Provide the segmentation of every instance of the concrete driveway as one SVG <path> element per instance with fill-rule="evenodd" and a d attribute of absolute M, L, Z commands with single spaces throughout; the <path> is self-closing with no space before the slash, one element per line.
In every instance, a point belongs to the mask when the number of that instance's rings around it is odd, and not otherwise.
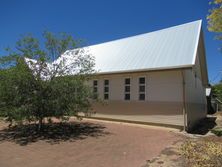
<path fill-rule="evenodd" d="M 3 130 L 5 126 L 5 123 L 0 123 L 0 166 L 5 167 L 22 167 L 26 166 L 33 167 L 59 167 L 63 166 L 70 167 L 140 167 L 146 164 L 146 161 L 159 155 L 161 151 L 175 142 L 182 139 L 182 137 L 172 129 L 167 129 L 142 125 L 136 125 L 124 123 L 114 123 L 103 121 L 84 120 L 80 122 L 78 127 L 85 126 L 97 127 L 98 129 L 89 130 L 91 131 L 78 130 L 78 136 L 74 136 L 70 135 L 68 140 L 58 140 L 56 143 L 49 138 L 41 138 L 32 142 L 32 141 L 25 145 L 20 145 L 19 142 L 7 136 L 7 132 Z"/>
<path fill-rule="evenodd" d="M 113 114 L 103 114 L 98 113 L 90 115 L 92 116 L 90 117 L 93 118 L 105 120 L 112 120 L 122 122 L 129 122 L 143 124 L 153 125 L 157 125 L 165 127 L 172 127 L 180 129 L 183 129 L 183 123 L 184 123 L 183 119 L 184 119 L 183 115 L 125 115 L 121 114 L 117 115 Z"/>

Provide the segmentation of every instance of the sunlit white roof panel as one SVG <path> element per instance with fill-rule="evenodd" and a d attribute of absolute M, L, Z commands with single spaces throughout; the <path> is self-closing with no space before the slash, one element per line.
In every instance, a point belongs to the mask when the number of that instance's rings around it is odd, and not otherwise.
<path fill-rule="evenodd" d="M 201 29 L 201 20 L 200 20 L 172 27 L 157 31 L 139 35 L 99 44 L 86 47 L 90 54 L 95 57 L 95 69 L 101 73 L 110 73 L 119 72 L 134 71 L 147 70 L 166 69 L 188 67 L 194 65 L 199 37 Z"/>

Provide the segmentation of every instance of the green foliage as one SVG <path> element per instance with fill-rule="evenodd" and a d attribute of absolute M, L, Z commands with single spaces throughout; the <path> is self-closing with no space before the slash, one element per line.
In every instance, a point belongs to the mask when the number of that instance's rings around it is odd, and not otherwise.
<path fill-rule="evenodd" d="M 184 156 L 186 161 L 186 165 L 192 167 L 221 167 L 222 165 L 222 144 L 221 142 L 205 141 L 206 140 L 196 141 L 189 140 L 182 144 L 182 145 L 180 149 L 180 153 Z"/>
<path fill-rule="evenodd" d="M 212 93 L 214 97 L 217 97 L 221 102 L 222 100 L 222 83 L 218 83 L 220 84 L 213 85 L 212 88 Z"/>
<path fill-rule="evenodd" d="M 209 25 L 208 27 L 209 31 L 218 32 L 222 32 L 222 0 L 214 0 L 209 4 L 213 5 L 213 8 L 209 11 L 210 13 L 207 18 L 208 20 L 208 25 Z"/>
<path fill-rule="evenodd" d="M 34 82 L 33 77 L 28 68 L 24 63 L 25 62 L 18 62 L 18 64 L 14 67 L 8 68 L 10 69 L 5 69 L 1 71 L 0 79 L 0 110 L 3 116 L 7 116 L 7 120 L 9 121 L 16 120 L 16 121 L 20 122 L 24 119 L 30 120 L 28 112 L 30 107 L 32 107 L 28 104 L 32 97 L 33 92 L 29 90 L 33 87 Z"/>
<path fill-rule="evenodd" d="M 44 48 L 41 48 L 38 40 L 30 35 L 28 35 L 19 40 L 16 45 L 15 50 L 9 50 L 9 55 L 0 58 L 0 115 L 5 116 L 7 121 L 21 123 L 24 121 L 29 122 L 37 121 L 41 130 L 42 122 L 47 118 L 55 117 L 59 119 L 66 120 L 71 116 L 77 115 L 80 112 L 89 112 L 92 93 L 86 83 L 90 78 L 93 73 L 94 59 L 81 49 L 78 49 L 81 54 L 75 55 L 75 62 L 67 66 L 62 62 L 55 64 L 50 68 L 49 62 L 61 57 L 61 56 L 66 50 L 77 48 L 77 42 L 71 36 L 64 33 L 60 34 L 57 36 L 49 32 L 44 32 L 43 36 L 45 40 L 45 44 Z M 70 69 L 70 68 L 75 70 L 74 75 L 67 75 Z"/>
<path fill-rule="evenodd" d="M 212 0 L 210 4 L 211 4 L 212 8 L 212 9 L 209 10 L 209 15 L 207 16 L 208 24 L 208 30 L 213 32 L 217 33 L 217 34 L 216 38 L 220 40 L 222 40 L 222 33 L 221 35 L 222 31 L 222 0 Z"/>
<path fill-rule="evenodd" d="M 222 128 L 218 127 L 213 129 L 212 128 L 211 132 L 220 137 L 221 135 L 222 137 Z"/>
<path fill-rule="evenodd" d="M 74 40 L 73 40 L 72 36 L 69 35 L 65 33 L 61 33 L 57 36 L 51 32 L 45 31 L 43 34 L 44 38 L 46 39 L 45 44 L 46 49 L 51 59 L 51 60 L 55 60 L 57 57 L 57 56 L 62 54 L 66 51 L 70 49 L 76 48 L 80 43 L 80 41 Z"/>

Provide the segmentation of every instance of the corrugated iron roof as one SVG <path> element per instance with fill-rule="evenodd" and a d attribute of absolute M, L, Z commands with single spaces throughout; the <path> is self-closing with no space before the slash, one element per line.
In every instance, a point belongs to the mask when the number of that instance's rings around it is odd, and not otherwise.
<path fill-rule="evenodd" d="M 113 73 L 117 72 L 138 71 L 146 70 L 169 69 L 176 68 L 189 67 L 195 64 L 195 60 L 201 28 L 201 20 L 196 21 L 180 25 L 164 29 L 152 32 L 121 39 L 99 44 L 90 46 L 83 48 L 88 50 L 90 54 L 95 57 L 95 69 L 100 73 Z"/>
<path fill-rule="evenodd" d="M 47 63 L 48 71 L 43 73 L 47 76 L 42 76 L 43 80 L 44 79 L 50 78 L 50 72 L 54 65 L 58 65 L 62 64 L 68 68 L 65 73 L 68 75 L 76 74 L 78 70 L 77 66 L 73 66 L 79 57 L 90 54 L 95 58 L 95 69 L 99 74 L 139 71 L 157 70 L 164 69 L 169 69 L 189 67 L 193 66 L 195 63 L 196 55 L 201 29 L 201 20 L 192 22 L 152 32 L 121 39 L 99 44 L 86 47 L 80 49 L 68 50 L 62 55 L 58 59 L 51 63 Z M 35 70 L 38 66 L 35 60 L 29 59 L 25 59 L 31 69 Z"/>

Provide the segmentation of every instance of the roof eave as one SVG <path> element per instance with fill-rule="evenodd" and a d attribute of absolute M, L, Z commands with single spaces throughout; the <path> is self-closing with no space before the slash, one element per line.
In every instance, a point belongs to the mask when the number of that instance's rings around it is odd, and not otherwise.
<path fill-rule="evenodd" d="M 108 75 L 115 74 L 130 73 L 145 72 L 163 71 L 181 70 L 186 69 L 192 69 L 194 65 L 192 64 L 188 65 L 176 66 L 167 67 L 151 68 L 146 69 L 142 69 L 126 70 L 118 71 L 102 72 L 96 72 L 95 75 Z"/>

